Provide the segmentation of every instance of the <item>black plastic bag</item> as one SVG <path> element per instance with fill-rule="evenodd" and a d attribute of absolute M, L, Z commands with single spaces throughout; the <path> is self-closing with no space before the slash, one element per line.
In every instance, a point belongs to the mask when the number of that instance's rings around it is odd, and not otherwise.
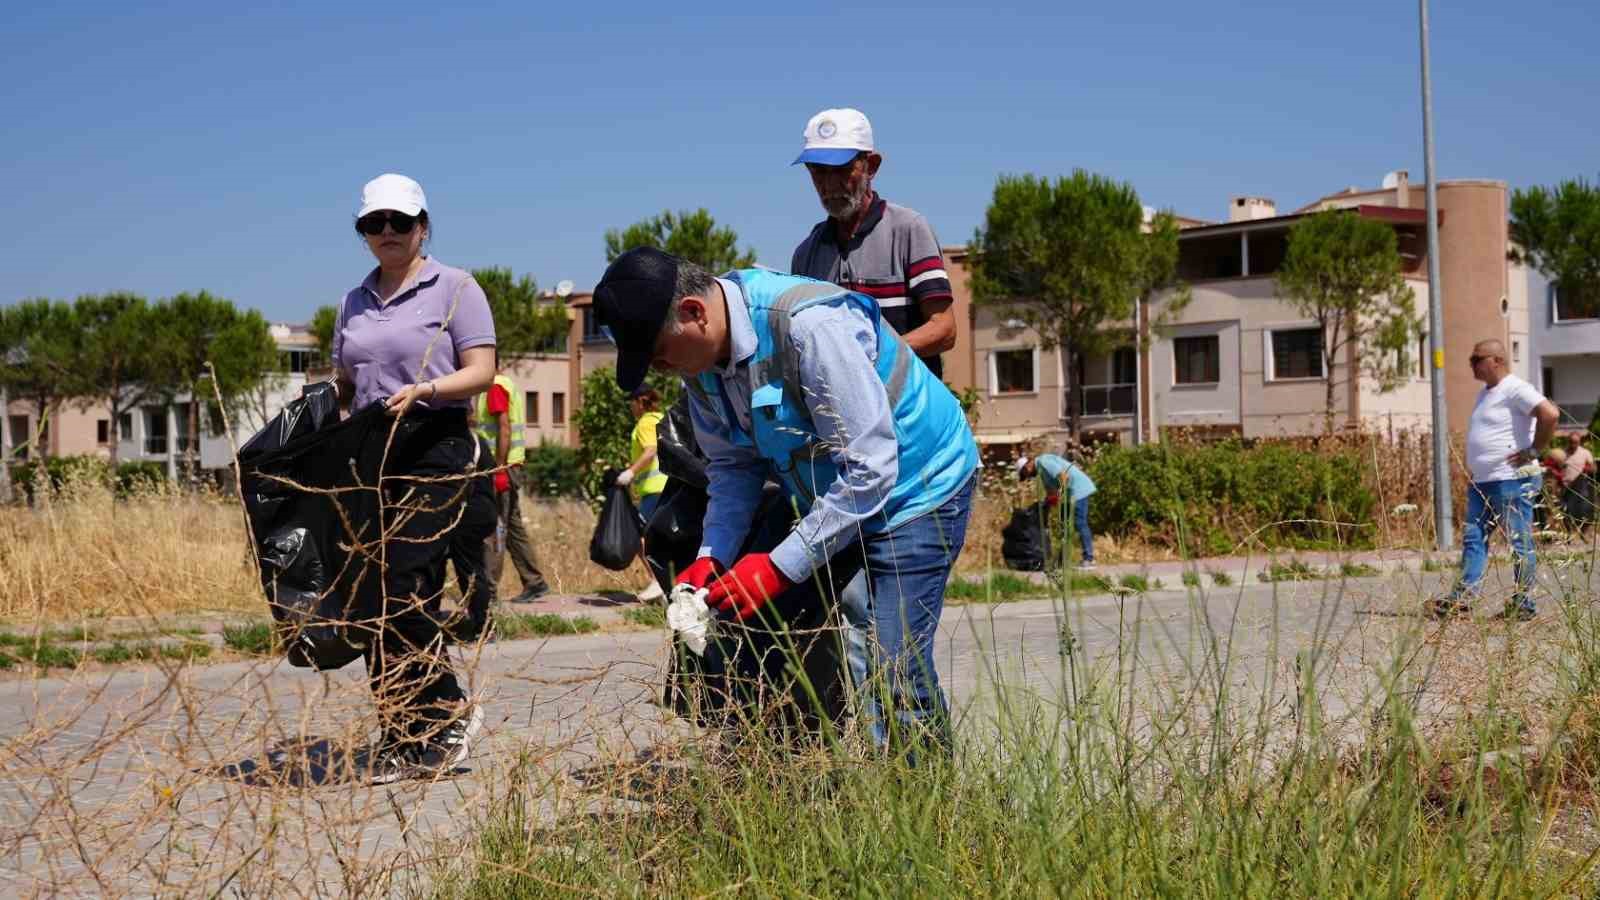
<path fill-rule="evenodd" d="M 706 460 L 700 451 L 694 433 L 688 406 L 687 393 L 668 410 L 657 426 L 657 453 L 658 465 L 662 473 L 669 477 L 703 489 L 709 486 Z"/>
<path fill-rule="evenodd" d="M 1002 555 L 1008 569 L 1021 571 L 1041 571 L 1046 568 L 1050 553 L 1049 508 L 1042 500 L 1034 504 L 1015 510 L 1009 523 L 1002 531 Z"/>
<path fill-rule="evenodd" d="M 241 459 L 253 458 L 269 451 L 278 449 L 298 438 L 302 438 L 339 421 L 338 397 L 332 382 L 325 381 L 308 384 L 303 388 L 301 397 L 291 401 L 262 429 L 245 442 L 238 452 Z"/>
<path fill-rule="evenodd" d="M 605 501 L 590 544 L 590 559 L 597 564 L 615 571 L 625 570 L 639 553 L 643 527 L 642 520 L 632 500 L 628 487 L 615 483 L 618 470 L 612 469 L 604 474 L 603 481 L 609 485 Z"/>

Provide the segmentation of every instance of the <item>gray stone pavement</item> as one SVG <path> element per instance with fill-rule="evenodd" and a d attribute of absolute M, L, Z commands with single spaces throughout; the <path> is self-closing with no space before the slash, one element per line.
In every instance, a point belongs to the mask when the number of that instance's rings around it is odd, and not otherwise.
<path fill-rule="evenodd" d="M 360 666 L 321 675 L 271 661 L 109 671 L 0 683 L 0 892 L 10 895 L 135 895 L 344 896 L 405 893 L 438 860 L 459 857 L 475 822 L 488 814 L 519 772 L 543 779 L 551 802 L 582 802 L 587 775 L 675 751 L 694 731 L 656 705 L 668 643 L 660 631 L 625 631 L 494 644 L 458 652 L 461 669 L 488 714 L 488 729 L 466 772 L 440 780 L 373 787 L 348 780 L 348 756 L 373 729 L 371 707 Z M 1227 678 L 1272 697 L 1291 693 L 1296 666 L 1310 664 L 1329 687 L 1330 709 L 1362 713 L 1378 667 L 1410 643 L 1452 640 L 1467 648 L 1505 640 L 1507 627 L 1471 622 L 1439 627 L 1413 614 L 1443 576 L 1398 568 L 1378 577 L 1269 585 L 1240 578 L 1233 587 L 1183 590 L 1176 576 L 1164 579 L 1168 589 L 1144 595 L 1097 595 L 948 608 L 940 626 L 939 665 L 966 734 L 981 734 L 994 711 L 993 686 L 1022 686 L 1046 702 L 1062 702 L 1064 628 L 1091 668 L 1125 659 L 1146 685 L 1190 684 L 1207 679 L 1211 662 L 1223 654 L 1231 661 Z M 1586 566 L 1546 566 L 1543 579 L 1549 592 L 1593 587 Z M 1559 627 L 1548 616 L 1525 628 L 1530 634 Z M 1491 591 L 1510 577 L 1501 567 L 1491 575 Z"/>

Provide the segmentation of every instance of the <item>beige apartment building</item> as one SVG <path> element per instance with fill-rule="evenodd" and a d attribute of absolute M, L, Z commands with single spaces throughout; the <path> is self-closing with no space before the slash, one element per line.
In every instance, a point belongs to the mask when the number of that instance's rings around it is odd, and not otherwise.
<path fill-rule="evenodd" d="M 1396 389 L 1382 393 L 1370 377 L 1351 376 L 1352 356 L 1324 361 L 1317 329 L 1278 295 L 1275 273 L 1283 260 L 1289 229 L 1300 219 L 1321 209 L 1340 208 L 1395 227 L 1406 277 L 1422 313 L 1429 302 L 1423 190 L 1395 171 L 1376 189 L 1349 188 L 1282 215 L 1268 198 L 1238 197 L 1229 202 L 1227 222 L 1181 221 L 1179 274 L 1193 295 L 1182 312 L 1167 312 L 1168 291 L 1140 307 L 1136 327 L 1145 337 L 1143 350 L 1132 346 L 1082 360 L 1082 426 L 1088 438 L 1135 442 L 1159 440 L 1164 429 L 1181 428 L 1249 437 L 1319 433 L 1323 428 L 1327 379 L 1334 380 L 1337 427 L 1385 430 L 1429 427 L 1432 412 L 1425 333 L 1409 353 L 1413 375 Z M 1444 304 L 1448 416 L 1452 431 L 1463 429 L 1479 388 L 1465 363 L 1476 340 L 1503 339 L 1518 375 L 1530 375 L 1529 280 L 1523 267 L 1508 262 L 1508 191 L 1503 181 L 1457 180 L 1438 184 L 1441 288 Z M 970 385 L 980 394 L 977 434 L 981 444 L 1009 444 L 1027 440 L 1064 441 L 1066 400 L 1059 354 L 1041 349 L 1039 337 L 1022 323 L 970 305 L 965 248 L 946 249 L 959 312 L 971 324 L 966 366 L 972 381 L 951 381 L 958 391 Z"/>

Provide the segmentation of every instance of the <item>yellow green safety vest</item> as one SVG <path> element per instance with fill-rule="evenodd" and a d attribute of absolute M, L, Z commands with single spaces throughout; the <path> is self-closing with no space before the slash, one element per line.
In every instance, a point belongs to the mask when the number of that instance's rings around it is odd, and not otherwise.
<path fill-rule="evenodd" d="M 494 383 L 500 386 L 507 392 L 509 399 L 508 413 L 511 426 L 511 442 L 507 463 L 513 465 L 522 464 L 525 459 L 525 413 L 523 396 L 516 390 L 514 382 L 507 376 L 497 374 L 494 378 Z M 497 447 L 499 431 L 497 419 L 489 414 L 488 401 L 489 391 L 478 394 L 476 415 L 479 433 L 488 440 L 492 447 Z"/>

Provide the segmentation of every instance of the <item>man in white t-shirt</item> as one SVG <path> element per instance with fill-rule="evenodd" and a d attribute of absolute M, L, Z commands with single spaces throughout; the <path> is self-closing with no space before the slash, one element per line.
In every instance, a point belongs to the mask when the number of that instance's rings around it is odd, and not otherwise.
<path fill-rule="evenodd" d="M 1475 378 L 1485 384 L 1470 417 L 1467 434 L 1466 457 L 1471 478 L 1462 533 L 1463 546 L 1460 578 L 1450 595 L 1431 604 L 1434 616 L 1441 618 L 1470 612 L 1470 600 L 1477 595 L 1486 568 L 1488 535 L 1498 526 L 1504 526 L 1513 550 L 1516 590 L 1501 617 L 1521 621 L 1532 619 L 1536 608 L 1529 592 L 1533 586 L 1536 560 L 1532 535 L 1533 503 L 1543 489 L 1539 457 L 1554 435 L 1559 409 L 1530 384 L 1507 370 L 1504 347 L 1497 339 L 1478 342 L 1469 360 Z"/>

